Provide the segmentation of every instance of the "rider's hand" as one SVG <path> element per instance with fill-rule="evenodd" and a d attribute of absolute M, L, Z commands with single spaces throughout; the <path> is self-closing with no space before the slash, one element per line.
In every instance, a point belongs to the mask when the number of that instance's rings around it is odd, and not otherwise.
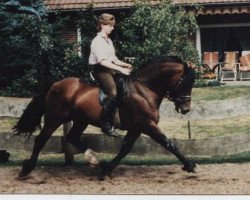
<path fill-rule="evenodd" d="M 133 69 L 132 65 L 131 64 L 127 64 L 125 67 L 131 70 Z"/>
<path fill-rule="evenodd" d="M 130 75 L 131 71 L 131 69 L 126 68 L 122 68 L 121 67 L 120 72 L 125 75 Z"/>

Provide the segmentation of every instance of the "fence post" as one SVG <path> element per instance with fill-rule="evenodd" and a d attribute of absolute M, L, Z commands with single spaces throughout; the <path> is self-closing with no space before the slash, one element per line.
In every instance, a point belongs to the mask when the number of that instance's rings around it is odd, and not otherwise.
<path fill-rule="evenodd" d="M 72 122 L 67 122 L 69 123 L 64 123 L 63 126 L 63 146 L 65 158 L 65 165 L 71 165 L 73 163 L 74 159 L 73 148 L 72 150 L 71 144 L 68 143 L 66 139 L 66 137 L 70 130 L 72 126 Z"/>
<path fill-rule="evenodd" d="M 188 121 L 188 134 L 190 140 L 191 138 L 191 127 L 189 119 Z"/>

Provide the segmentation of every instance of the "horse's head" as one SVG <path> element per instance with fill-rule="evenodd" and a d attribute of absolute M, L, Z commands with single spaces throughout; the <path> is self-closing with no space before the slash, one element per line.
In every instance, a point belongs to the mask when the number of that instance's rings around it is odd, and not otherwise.
<path fill-rule="evenodd" d="M 175 86 L 169 90 L 168 91 L 166 97 L 167 95 L 167 98 L 174 102 L 175 106 L 175 110 L 184 114 L 188 113 L 190 111 L 191 103 L 191 95 L 192 89 L 195 79 L 195 73 L 192 67 L 190 67 L 185 64 L 184 65 L 184 71 L 181 76 L 177 77 L 177 80 Z"/>
<path fill-rule="evenodd" d="M 170 100 L 174 102 L 176 111 L 185 114 L 190 111 L 191 97 L 191 93 L 192 89 L 195 79 L 195 74 L 192 65 L 186 63 L 177 57 L 167 57 L 155 61 L 151 61 L 143 65 L 135 74 L 135 78 L 151 89 L 162 97 L 166 97 Z"/>

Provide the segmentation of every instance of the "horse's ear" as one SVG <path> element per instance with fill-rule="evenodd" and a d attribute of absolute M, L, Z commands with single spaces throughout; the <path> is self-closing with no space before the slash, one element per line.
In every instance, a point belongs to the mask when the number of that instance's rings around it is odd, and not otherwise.
<path fill-rule="evenodd" d="M 189 68 L 194 69 L 198 66 L 197 65 L 191 61 L 187 61 L 187 64 Z"/>

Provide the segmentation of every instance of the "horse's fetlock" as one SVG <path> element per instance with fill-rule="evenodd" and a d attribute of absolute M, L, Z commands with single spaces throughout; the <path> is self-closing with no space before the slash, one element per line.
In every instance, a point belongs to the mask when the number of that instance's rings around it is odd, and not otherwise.
<path fill-rule="evenodd" d="M 111 177 L 112 170 L 113 170 L 111 165 L 109 163 L 105 162 L 101 162 L 100 165 L 102 170 L 102 174 L 103 176 L 107 176 Z"/>
<path fill-rule="evenodd" d="M 194 162 L 188 161 L 190 162 L 186 163 L 182 169 L 185 171 L 195 173 L 196 164 Z"/>

